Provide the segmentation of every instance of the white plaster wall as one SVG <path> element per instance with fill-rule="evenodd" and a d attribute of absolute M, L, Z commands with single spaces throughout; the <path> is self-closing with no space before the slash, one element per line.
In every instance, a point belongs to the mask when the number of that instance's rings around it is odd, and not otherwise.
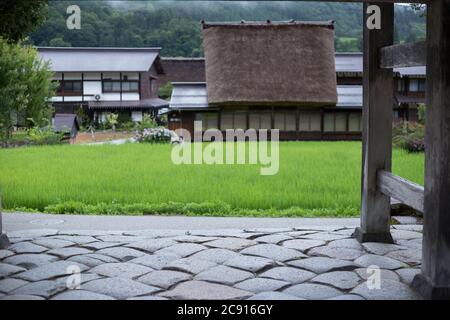
<path fill-rule="evenodd" d="M 103 93 L 101 99 L 103 101 L 120 101 L 120 93 Z"/>
<path fill-rule="evenodd" d="M 84 81 L 83 85 L 84 87 L 84 93 L 85 95 L 89 95 L 93 94 L 93 95 L 102 93 L 102 85 L 101 81 Z"/>
<path fill-rule="evenodd" d="M 125 101 L 135 101 L 139 100 L 139 93 L 122 93 L 122 100 Z"/>

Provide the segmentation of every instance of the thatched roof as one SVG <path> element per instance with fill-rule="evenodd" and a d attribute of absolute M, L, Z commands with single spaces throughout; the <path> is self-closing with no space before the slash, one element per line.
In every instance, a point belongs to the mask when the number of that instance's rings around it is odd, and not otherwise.
<path fill-rule="evenodd" d="M 334 29 L 333 22 L 292 22 L 249 22 L 227 23 L 202 23 L 203 43 L 206 61 L 206 78 L 208 94 L 208 103 L 213 104 L 240 105 L 246 104 L 280 106 L 292 105 L 301 106 L 314 106 L 335 105 L 337 101 L 335 64 L 334 53 Z"/>

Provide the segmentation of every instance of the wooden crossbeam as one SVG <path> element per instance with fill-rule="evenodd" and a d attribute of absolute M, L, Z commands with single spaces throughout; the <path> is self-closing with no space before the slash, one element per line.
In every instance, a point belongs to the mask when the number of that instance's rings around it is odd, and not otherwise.
<path fill-rule="evenodd" d="M 412 43 L 387 46 L 380 49 L 380 68 L 398 68 L 402 67 L 425 66 L 426 64 L 426 41 Z"/>
<path fill-rule="evenodd" d="M 377 176 L 377 187 L 379 191 L 388 196 L 396 199 L 408 206 L 422 213 L 424 212 L 424 187 L 400 177 L 394 175 L 389 172 L 383 170 L 379 170 Z"/>

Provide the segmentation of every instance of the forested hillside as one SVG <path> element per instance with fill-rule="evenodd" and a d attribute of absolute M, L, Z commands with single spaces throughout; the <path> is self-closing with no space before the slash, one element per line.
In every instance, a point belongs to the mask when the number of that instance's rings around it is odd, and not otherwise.
<path fill-rule="evenodd" d="M 328 20 L 336 20 L 336 51 L 360 51 L 362 24 L 362 8 L 360 4 L 345 3 L 279 2 L 263 1 L 259 2 L 185 1 L 51 1 L 45 24 L 37 31 L 30 35 L 30 43 L 41 46 L 93 46 L 142 47 L 161 46 L 163 56 L 202 56 L 200 29 L 200 20 L 215 21 L 266 20 L 288 20 L 292 19 L 309 21 Z M 396 41 L 416 41 L 425 37 L 425 21 L 420 12 L 416 12 L 405 6 L 396 6 Z M 66 8 L 72 4 L 78 4 L 81 9 L 81 30 L 68 30 L 66 26 Z"/>

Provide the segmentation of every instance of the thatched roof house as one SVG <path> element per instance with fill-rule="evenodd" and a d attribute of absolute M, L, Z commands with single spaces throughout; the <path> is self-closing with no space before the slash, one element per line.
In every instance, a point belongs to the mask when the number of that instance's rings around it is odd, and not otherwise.
<path fill-rule="evenodd" d="M 209 104 L 234 105 L 306 106 L 331 106 L 336 104 L 337 100 L 334 49 L 334 27 L 332 22 L 267 22 L 216 23 L 202 23 L 203 43 L 206 61 L 206 78 L 208 94 L 208 100 Z"/>

